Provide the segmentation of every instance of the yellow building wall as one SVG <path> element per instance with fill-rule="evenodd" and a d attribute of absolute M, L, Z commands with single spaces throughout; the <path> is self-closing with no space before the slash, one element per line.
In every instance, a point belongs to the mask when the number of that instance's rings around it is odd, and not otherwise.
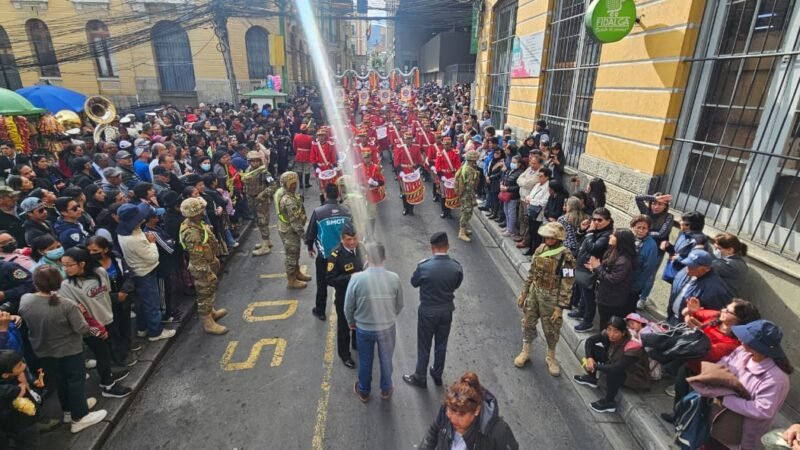
<path fill-rule="evenodd" d="M 125 0 L 112 0 L 108 5 L 96 4 L 88 5 L 64 1 L 49 0 L 46 8 L 23 7 L 19 9 L 15 8 L 11 1 L 0 3 L 0 25 L 9 34 L 14 55 L 17 59 L 31 55 L 33 51 L 25 31 L 25 22 L 32 18 L 42 20 L 48 27 L 52 36 L 56 55 L 60 57 L 67 48 L 73 45 L 89 45 L 85 25 L 91 20 L 100 20 L 107 24 L 112 37 L 128 34 L 145 28 L 149 29 L 161 19 L 158 12 L 159 8 L 170 8 L 170 5 L 148 5 L 149 18 L 113 25 L 112 18 L 132 13 L 132 2 Z M 134 104 L 141 96 L 144 103 L 153 101 L 153 96 L 158 96 L 158 78 L 151 41 L 132 48 L 118 51 L 112 53 L 117 70 L 115 78 L 98 78 L 97 70 L 93 59 L 59 63 L 61 77 L 45 79 L 52 83 L 90 95 L 106 95 L 128 106 Z M 217 49 L 217 39 L 210 25 L 188 31 L 199 98 L 202 102 L 204 88 L 210 91 L 206 95 L 220 95 L 223 85 L 227 87 L 228 79 L 222 55 Z M 251 26 L 258 25 L 266 29 L 271 36 L 280 34 L 278 18 L 231 18 L 228 25 L 234 71 L 242 91 L 246 92 L 250 88 L 245 41 L 245 34 Z M 20 70 L 23 86 L 29 86 L 44 80 L 40 75 L 38 68 Z M 81 28 L 82 32 L 60 34 L 59 27 L 67 22 L 70 30 Z M 273 66 L 274 74 L 281 74 L 281 66 Z M 298 33 L 298 42 L 304 41 L 303 33 Z M 287 29 L 293 24 L 293 20 L 287 20 Z M 290 87 L 284 79 L 284 90 Z"/>
<path fill-rule="evenodd" d="M 637 14 L 643 19 L 626 38 L 616 43 L 603 44 L 601 52 L 585 154 L 649 175 L 661 175 L 664 171 L 668 160 L 669 138 L 674 134 L 689 73 L 689 65 L 683 61 L 693 56 L 705 4 L 703 0 L 637 0 Z M 541 112 L 546 73 L 539 77 L 511 79 L 507 123 L 519 133 L 529 132 Z M 490 85 L 491 62 L 494 50 L 491 46 L 496 0 L 488 0 L 485 7 L 476 62 L 476 71 L 474 108 L 479 111 L 487 108 Z M 517 13 L 516 36 L 546 31 L 542 67 L 546 65 L 549 47 L 551 12 L 557 5 L 557 0 L 519 0 Z"/>
<path fill-rule="evenodd" d="M 668 137 L 673 137 L 689 73 L 689 64 L 683 61 L 693 56 L 705 2 L 693 0 L 665 0 L 658 2 L 637 1 L 637 14 L 642 17 L 641 24 L 635 27 L 631 34 L 617 43 L 604 44 L 601 52 L 585 154 L 650 175 L 664 174 L 668 160 L 669 144 Z"/>

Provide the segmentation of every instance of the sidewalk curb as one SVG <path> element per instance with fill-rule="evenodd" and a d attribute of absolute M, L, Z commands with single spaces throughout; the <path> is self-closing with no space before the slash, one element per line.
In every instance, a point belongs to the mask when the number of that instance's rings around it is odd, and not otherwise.
<path fill-rule="evenodd" d="M 618 395 L 617 406 L 617 413 L 621 418 L 631 434 L 643 449 L 652 450 L 661 450 L 674 449 L 672 435 L 660 418 L 648 413 L 647 400 L 642 396 L 632 391 L 623 389 Z M 522 255 L 520 250 L 515 247 L 514 239 L 501 237 L 499 225 L 491 221 L 480 211 L 476 209 L 474 216 L 513 266 L 521 280 L 526 279 L 530 266 L 530 258 Z M 566 319 L 561 328 L 562 341 L 568 346 L 576 359 L 568 363 L 572 364 L 581 359 L 584 338 L 573 330 L 570 320 Z"/>
<path fill-rule="evenodd" d="M 132 394 L 123 399 L 117 408 L 109 409 L 109 414 L 101 423 L 76 435 L 70 435 L 71 437 L 68 448 L 98 450 L 102 449 L 105 443 L 111 435 L 115 427 L 122 419 L 133 403 L 139 392 L 146 384 L 155 369 L 171 346 L 173 339 L 153 343 L 147 342 L 139 356 L 140 360 L 136 366 L 144 366 L 144 371 L 140 377 L 129 386 L 132 390 Z M 177 337 L 181 330 L 187 326 L 189 320 L 195 316 L 193 309 L 191 313 L 185 313 L 183 319 L 175 328 Z M 237 241 L 244 242 L 252 227 L 253 221 L 245 221 Z M 243 245 L 232 249 L 229 256 L 222 261 L 221 272 L 234 255 L 239 251 L 243 251 Z M 148 359 L 144 360 L 140 359 L 146 355 Z M 147 351 L 153 349 L 152 353 Z"/>

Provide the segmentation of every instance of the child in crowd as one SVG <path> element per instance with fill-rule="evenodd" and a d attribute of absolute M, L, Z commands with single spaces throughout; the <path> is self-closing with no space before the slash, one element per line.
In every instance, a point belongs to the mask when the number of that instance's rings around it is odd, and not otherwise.
<path fill-rule="evenodd" d="M 41 396 L 35 391 L 34 387 L 41 389 L 44 385 L 41 379 L 35 381 L 31 378 L 21 354 L 13 350 L 0 350 L 0 434 L 0 443 L 3 443 L 3 448 L 20 449 L 39 449 L 39 432 L 37 426 L 37 418 L 41 404 Z"/>

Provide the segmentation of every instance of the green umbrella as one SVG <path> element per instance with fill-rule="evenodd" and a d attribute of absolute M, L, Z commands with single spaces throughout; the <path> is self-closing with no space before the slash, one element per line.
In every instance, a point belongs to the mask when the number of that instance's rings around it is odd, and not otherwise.
<path fill-rule="evenodd" d="M 0 89 L 0 115 L 33 115 L 45 113 L 46 110 L 33 106 L 29 101 L 20 95 L 13 91 L 1 88 Z"/>

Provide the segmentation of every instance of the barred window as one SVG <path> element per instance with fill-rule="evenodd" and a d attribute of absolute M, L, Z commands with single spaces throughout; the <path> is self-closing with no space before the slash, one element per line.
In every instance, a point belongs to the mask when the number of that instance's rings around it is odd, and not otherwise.
<path fill-rule="evenodd" d="M 506 119 L 510 89 L 510 75 L 512 47 L 516 29 L 516 20 L 517 2 L 507 0 L 495 7 L 494 20 L 494 32 L 491 40 L 492 56 L 491 67 L 489 75 L 490 92 L 488 102 L 488 108 L 491 113 L 492 123 L 496 128 L 504 126 Z"/>
<path fill-rule="evenodd" d="M 269 52 L 269 33 L 263 28 L 259 26 L 253 26 L 247 32 L 245 36 L 246 51 L 248 64 L 249 76 L 250 80 L 262 80 L 272 73 L 272 69 L 269 61 L 270 57 Z"/>
<path fill-rule="evenodd" d="M 47 25 L 42 21 L 38 19 L 29 19 L 26 24 L 26 29 L 41 76 L 46 77 L 60 77 L 61 75 L 51 36 Z"/>
<path fill-rule="evenodd" d="M 163 93 L 189 93 L 195 91 L 195 76 L 193 64 L 193 58 L 187 33 L 179 24 L 171 21 L 162 21 L 155 24 L 151 32 L 156 64 L 160 83 L 160 88 Z"/>
<path fill-rule="evenodd" d="M 561 142 L 566 153 L 568 165 L 577 167 L 580 155 L 584 152 L 587 138 L 598 64 L 601 46 L 585 33 L 584 18 L 587 4 L 587 0 L 557 0 L 550 25 L 550 44 L 545 70 L 545 92 L 542 109 L 542 116 L 546 120 L 553 139 Z"/>
<path fill-rule="evenodd" d="M 110 33 L 107 27 L 102 21 L 96 20 L 88 21 L 86 28 L 89 45 L 94 57 L 99 77 L 117 77 L 116 66 L 111 53 L 109 46 Z"/>
<path fill-rule="evenodd" d="M 696 210 L 706 215 L 706 222 L 761 244 L 771 250 L 800 259 L 800 238 L 797 231 L 800 211 L 800 115 L 798 111 L 800 98 L 800 21 L 796 19 L 800 11 L 795 0 L 719 0 L 709 3 L 705 14 L 703 39 L 698 43 L 696 56 L 692 61 L 692 73 L 678 130 L 671 149 L 671 172 L 666 185 L 675 198 L 673 204 L 681 210 Z"/>
<path fill-rule="evenodd" d="M 4 29 L 0 26 L 0 87 L 11 90 L 19 89 L 23 87 L 11 44 L 9 37 Z"/>

